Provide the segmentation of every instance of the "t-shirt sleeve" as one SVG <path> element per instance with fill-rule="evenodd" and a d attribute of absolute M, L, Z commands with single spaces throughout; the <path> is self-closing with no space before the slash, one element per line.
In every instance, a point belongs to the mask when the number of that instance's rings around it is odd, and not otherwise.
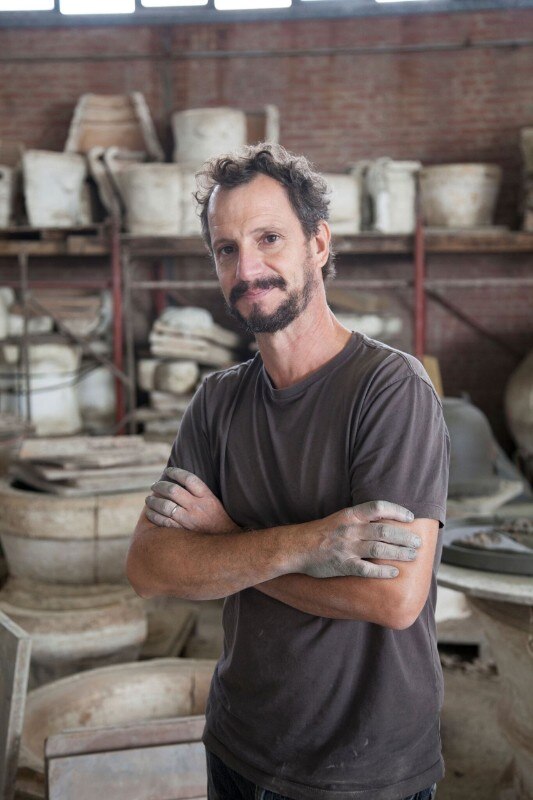
<path fill-rule="evenodd" d="M 216 496 L 220 497 L 219 481 L 215 474 L 206 421 L 205 408 L 205 382 L 198 389 L 185 412 L 177 435 L 172 447 L 167 466 L 178 467 L 192 472 L 205 482 Z M 168 476 L 164 475 L 162 480 L 169 480 Z"/>
<path fill-rule="evenodd" d="M 440 528 L 445 522 L 450 447 L 449 437 L 442 411 L 442 406 L 431 385 L 414 372 L 391 381 L 379 380 L 369 390 L 362 409 L 352 445 L 352 460 L 349 472 L 353 505 L 373 500 L 384 500 L 397 503 L 407 508 L 418 518 L 438 519 Z"/>

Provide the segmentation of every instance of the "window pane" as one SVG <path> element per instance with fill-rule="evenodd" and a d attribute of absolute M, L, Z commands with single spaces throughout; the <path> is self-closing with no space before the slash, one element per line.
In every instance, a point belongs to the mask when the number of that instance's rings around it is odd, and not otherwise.
<path fill-rule="evenodd" d="M 208 4 L 208 0 L 141 0 L 141 6 L 153 8 L 162 7 L 170 7 L 193 6 L 203 6 Z"/>
<path fill-rule="evenodd" d="M 135 0 L 60 0 L 60 12 L 63 14 L 111 14 L 134 13 L 135 9 Z"/>
<path fill-rule="evenodd" d="M 53 10 L 54 6 L 54 0 L 0 0 L 0 12 L 5 11 L 31 11 L 35 10 L 40 11 L 44 11 Z"/>
<path fill-rule="evenodd" d="M 272 8 L 286 8 L 291 6 L 292 0 L 215 0 L 215 8 L 222 10 L 232 10 L 239 9 L 254 10 Z"/>

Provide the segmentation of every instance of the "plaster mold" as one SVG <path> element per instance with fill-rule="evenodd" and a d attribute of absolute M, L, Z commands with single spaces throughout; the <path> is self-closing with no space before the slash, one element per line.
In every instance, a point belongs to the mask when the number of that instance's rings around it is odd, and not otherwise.
<path fill-rule="evenodd" d="M 389 158 L 380 158 L 370 163 L 366 172 L 366 186 L 372 202 L 373 212 L 373 228 L 381 233 L 394 234 L 409 234 L 414 232 L 416 225 L 416 211 L 415 207 L 416 189 L 416 175 L 421 166 L 420 162 L 412 161 L 395 161 Z"/>
<path fill-rule="evenodd" d="M 199 370 L 197 362 L 184 360 L 182 361 L 163 361 L 156 366 L 154 379 L 155 389 L 160 392 L 169 393 L 175 395 L 182 395 L 192 390 L 198 381 L 199 375 Z"/>
<path fill-rule="evenodd" d="M 48 342 L 28 345 L 31 420 L 38 436 L 71 434 L 79 431 L 82 424 L 76 391 L 74 384 L 79 366 L 80 358 L 79 348 L 62 343 Z M 24 413 L 25 407 L 25 395 L 19 390 L 24 384 L 23 368 L 19 364 L 19 345 L 4 345 L 2 351 L 4 364 L 0 366 L 0 388 L 9 393 L 13 412 Z"/>
<path fill-rule="evenodd" d="M 9 311 L 15 300 L 14 291 L 9 287 L 0 287 L 0 339 L 4 339 L 8 336 L 9 328 Z"/>
<path fill-rule="evenodd" d="M 83 205 L 82 200 L 83 186 L 86 175 L 86 163 L 82 156 L 72 153 L 63 153 L 35 150 L 29 150 L 24 153 L 22 159 L 26 208 L 30 225 L 37 227 L 69 228 L 83 223 Z"/>
<path fill-rule="evenodd" d="M 47 583 L 70 584 L 118 583 L 125 581 L 124 564 L 130 538 L 144 504 L 146 491 L 64 498 L 15 487 L 6 482 L 0 482 L 0 538 L 11 575 Z"/>
<path fill-rule="evenodd" d="M 331 188 L 330 203 L 330 214 L 329 223 L 333 234 L 343 235 L 358 234 L 361 229 L 361 194 L 362 190 L 360 177 L 356 174 L 341 174 L 325 173 L 324 177 Z"/>
<path fill-rule="evenodd" d="M 84 427 L 96 433 L 103 433 L 112 428 L 115 421 L 116 400 L 115 395 L 115 380 L 109 369 L 103 365 L 89 370 L 79 381 L 77 385 L 77 396 L 81 415 L 84 423 Z"/>
<path fill-rule="evenodd" d="M 147 635 L 147 619 L 143 601 L 128 588 L 108 585 L 86 586 L 66 586 L 45 584 L 27 580 L 10 578 L 0 593 L 0 609 L 31 636 L 32 648 L 31 682 L 35 686 L 87 669 L 109 664 L 135 660 Z"/>
<path fill-rule="evenodd" d="M 29 334 L 35 334 L 52 333 L 54 322 L 50 316 L 30 311 L 27 320 L 27 329 Z M 10 311 L 8 315 L 8 336 L 22 337 L 24 330 L 24 315 L 23 310 L 15 305 Z"/>
<path fill-rule="evenodd" d="M 87 154 L 94 147 L 108 148 L 114 146 L 132 151 L 140 151 L 146 154 L 151 160 L 162 161 L 164 156 L 161 146 L 158 140 L 151 116 L 143 94 L 139 92 L 131 92 L 123 95 L 102 95 L 90 93 L 84 94 L 78 100 L 71 123 L 65 148 L 66 152 Z"/>
<path fill-rule="evenodd" d="M 132 164 L 121 169 L 119 185 L 126 209 L 126 225 L 129 232 L 141 236 L 179 236 L 181 232 L 182 192 L 182 180 L 180 167 L 173 164 Z"/>
<path fill-rule="evenodd" d="M 202 714 L 205 710 L 210 683 L 216 662 L 212 660 L 200 660 L 169 658 L 102 668 L 88 671 L 56 681 L 28 693 L 19 762 L 21 766 L 32 770 L 41 776 L 44 771 L 43 754 L 44 741 L 50 735 L 72 728 L 94 728 L 106 726 L 122 726 L 136 722 Z"/>
<path fill-rule="evenodd" d="M 505 409 L 508 425 L 516 442 L 526 455 L 533 456 L 533 350 L 520 364 L 512 374 L 507 385 L 505 393 Z"/>
<path fill-rule="evenodd" d="M 146 358 L 138 360 L 137 364 L 137 379 L 138 385 L 141 390 L 149 392 L 154 390 L 154 379 L 156 367 L 160 363 L 158 359 L 152 358 Z"/>
<path fill-rule="evenodd" d="M 193 109 L 177 112 L 172 115 L 172 128 L 175 142 L 174 161 L 193 169 L 198 168 L 208 159 L 236 150 L 247 143 L 247 127 L 246 114 L 240 110 L 226 107 Z"/>
<path fill-rule="evenodd" d="M 500 167 L 489 164 L 454 164 L 426 167 L 420 172 L 420 189 L 422 210 L 426 224 L 431 227 L 440 227 L 464 229 L 490 226 L 493 222 L 494 213 L 502 176 Z"/>
<path fill-rule="evenodd" d="M 193 195 L 197 189 L 195 174 L 195 170 L 182 168 L 181 172 L 182 184 L 181 215 L 181 236 L 200 236 L 202 232 L 200 218 L 197 212 L 197 205 Z"/>

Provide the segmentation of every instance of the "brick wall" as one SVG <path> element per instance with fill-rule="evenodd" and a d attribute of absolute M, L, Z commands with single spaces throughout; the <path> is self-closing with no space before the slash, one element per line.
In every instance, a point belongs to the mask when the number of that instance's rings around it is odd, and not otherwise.
<path fill-rule="evenodd" d="M 531 90 L 533 50 L 524 40 L 533 23 L 533 10 L 512 11 L 266 23 L 62 29 L 0 29 L 0 138 L 19 139 L 28 146 L 53 149 L 63 148 L 75 102 L 83 92 L 114 93 L 140 89 L 145 95 L 168 153 L 171 149 L 169 119 L 171 111 L 196 106 L 228 104 L 250 109 L 269 102 L 281 108 L 281 141 L 290 148 L 307 153 L 322 170 L 342 170 L 349 161 L 382 155 L 434 163 L 470 160 L 497 162 L 504 169 L 504 182 L 496 222 L 515 226 L 519 175 L 518 129 L 533 122 L 533 97 Z M 502 388 L 516 361 L 466 330 L 448 314 L 431 307 L 429 340 L 431 351 L 441 358 L 448 394 L 467 389 L 490 415 L 502 441 L 508 445 L 502 414 Z M 527 295 L 523 290 L 479 291 L 462 293 L 459 299 L 484 326 L 495 329 L 524 354 L 533 345 Z M 518 266 L 515 256 L 444 260 L 442 269 L 513 271 Z M 523 45 L 497 47 L 489 43 L 521 40 Z M 530 260 L 521 256 L 520 268 L 528 271 Z"/>

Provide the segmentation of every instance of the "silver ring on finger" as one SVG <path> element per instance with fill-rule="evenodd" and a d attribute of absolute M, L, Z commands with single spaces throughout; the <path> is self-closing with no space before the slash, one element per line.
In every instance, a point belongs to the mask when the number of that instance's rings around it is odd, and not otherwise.
<path fill-rule="evenodd" d="M 170 514 L 170 517 L 173 517 L 174 513 L 176 512 L 179 507 L 179 505 L 177 504 L 175 504 L 173 509 L 172 510 Z"/>

